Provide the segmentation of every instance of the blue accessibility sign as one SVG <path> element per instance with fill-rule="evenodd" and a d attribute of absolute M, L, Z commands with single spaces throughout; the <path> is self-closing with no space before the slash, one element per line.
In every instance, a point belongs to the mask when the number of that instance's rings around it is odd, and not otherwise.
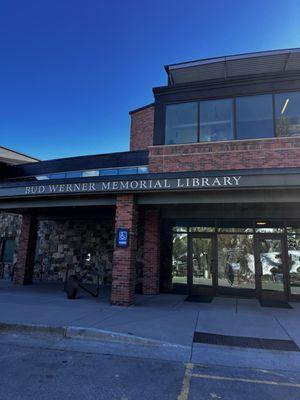
<path fill-rule="evenodd" d="M 117 246 L 120 247 L 127 247 L 129 243 L 129 229 L 127 229 L 119 228 L 117 232 Z"/>

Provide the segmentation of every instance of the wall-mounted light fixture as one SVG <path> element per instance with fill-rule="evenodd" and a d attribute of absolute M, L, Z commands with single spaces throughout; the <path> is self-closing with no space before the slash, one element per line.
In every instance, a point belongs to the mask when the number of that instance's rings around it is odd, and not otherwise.
<path fill-rule="evenodd" d="M 287 98 L 282 108 L 281 113 L 282 114 L 284 114 L 285 111 L 289 102 L 289 98 Z"/>

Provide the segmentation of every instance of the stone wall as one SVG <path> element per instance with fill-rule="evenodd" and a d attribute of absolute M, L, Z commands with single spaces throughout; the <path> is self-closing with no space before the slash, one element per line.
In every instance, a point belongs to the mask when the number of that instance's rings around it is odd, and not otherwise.
<path fill-rule="evenodd" d="M 20 232 L 21 216 L 14 214 L 0 212 L 0 239 L 5 238 L 13 239 L 18 238 Z"/>
<path fill-rule="evenodd" d="M 20 215 L 0 212 L 0 248 L 1 254 L 2 243 L 4 243 L 3 239 L 13 239 L 17 243 L 19 238 L 20 232 L 20 228 L 22 219 Z M 12 271 L 12 266 L 10 263 L 0 264 L 0 277 L 3 277 L 5 279 L 10 279 Z M 16 260 L 16 253 L 14 256 L 14 263 Z"/>
<path fill-rule="evenodd" d="M 91 254 L 91 259 L 89 263 L 91 267 L 96 266 L 103 271 L 103 284 L 111 284 L 112 278 L 112 264 L 114 241 L 114 231 L 115 229 L 113 220 L 101 221 L 84 221 L 68 220 L 64 221 L 54 220 L 40 220 L 38 228 L 38 239 L 36 253 L 36 259 L 45 265 L 42 278 L 42 282 L 63 282 L 66 274 L 67 266 L 76 266 L 76 272 L 80 272 L 80 263 L 84 255 Z M 18 242 L 22 217 L 18 215 L 5 213 L 0 213 L 0 240 L 3 238 L 16 239 L 16 250 L 18 247 Z M 138 291 L 142 291 L 143 267 L 143 250 L 144 220 L 143 213 L 141 213 L 139 223 L 138 230 L 136 260 L 136 282 Z M 41 275 L 41 267 L 37 261 L 34 271 L 34 282 L 39 282 Z M 11 266 L 6 264 L 4 278 L 9 280 L 10 276 Z M 86 280 L 95 282 L 96 279 L 89 276 Z M 69 272 L 75 272 L 72 267 Z M 0 267 L 0 278 L 2 272 Z"/>
<path fill-rule="evenodd" d="M 76 267 L 76 272 L 82 272 L 81 265 L 85 258 L 91 258 L 85 264 L 93 269 L 94 267 L 103 272 L 103 283 L 107 284 L 111 283 L 114 234 L 114 225 L 113 221 L 101 221 L 97 222 L 79 221 L 48 221 L 44 220 L 39 222 L 37 253 L 37 259 L 43 262 L 45 266 L 42 279 L 44 281 L 64 281 L 68 264 L 72 273 Z M 40 276 L 40 266 L 36 264 L 34 275 L 34 280 L 39 280 Z M 90 276 L 86 279 L 95 281 L 95 277 Z"/>

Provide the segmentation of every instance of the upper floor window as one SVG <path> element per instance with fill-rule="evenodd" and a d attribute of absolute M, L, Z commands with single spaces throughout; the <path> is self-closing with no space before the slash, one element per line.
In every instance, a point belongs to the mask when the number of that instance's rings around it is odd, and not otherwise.
<path fill-rule="evenodd" d="M 187 143 L 198 142 L 198 102 L 193 102 L 191 103 L 186 103 L 170 105 L 166 107 L 166 130 L 165 132 L 166 144 Z"/>
<path fill-rule="evenodd" d="M 210 141 L 229 140 L 233 139 L 233 99 L 222 99 L 220 100 L 214 100 L 204 101 L 200 102 L 200 141 Z"/>
<path fill-rule="evenodd" d="M 245 96 L 233 98 L 209 100 L 168 105 L 166 107 L 165 144 L 173 144 L 201 142 L 220 141 L 236 139 L 246 139 L 269 138 L 276 136 L 293 136 L 300 135 L 300 92 L 289 92 L 291 93 L 268 94 Z"/>
<path fill-rule="evenodd" d="M 245 139 L 269 137 L 274 136 L 273 114 L 272 95 L 260 95 L 256 96 L 238 97 L 236 100 L 236 117 L 237 139 Z"/>
<path fill-rule="evenodd" d="M 291 136 L 300 135 L 300 92 L 292 92 L 290 93 L 283 93 L 275 95 L 275 102 L 276 124 L 276 132 L 277 136 Z"/>

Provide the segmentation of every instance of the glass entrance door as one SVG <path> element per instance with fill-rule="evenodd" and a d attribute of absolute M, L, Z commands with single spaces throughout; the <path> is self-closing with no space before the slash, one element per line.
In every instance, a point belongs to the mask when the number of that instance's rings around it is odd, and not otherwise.
<path fill-rule="evenodd" d="M 282 235 L 268 235 L 262 234 L 264 235 L 257 235 L 256 240 L 256 284 L 258 296 L 262 298 L 266 298 L 270 297 L 272 298 L 287 299 L 287 290 L 286 279 L 287 273 L 286 267 L 287 263 L 286 252 Z"/>
<path fill-rule="evenodd" d="M 189 257 L 188 280 L 189 293 L 194 294 L 213 293 L 215 285 L 215 262 L 214 258 L 215 252 L 215 239 L 214 235 L 204 234 L 191 234 L 189 238 Z"/>

